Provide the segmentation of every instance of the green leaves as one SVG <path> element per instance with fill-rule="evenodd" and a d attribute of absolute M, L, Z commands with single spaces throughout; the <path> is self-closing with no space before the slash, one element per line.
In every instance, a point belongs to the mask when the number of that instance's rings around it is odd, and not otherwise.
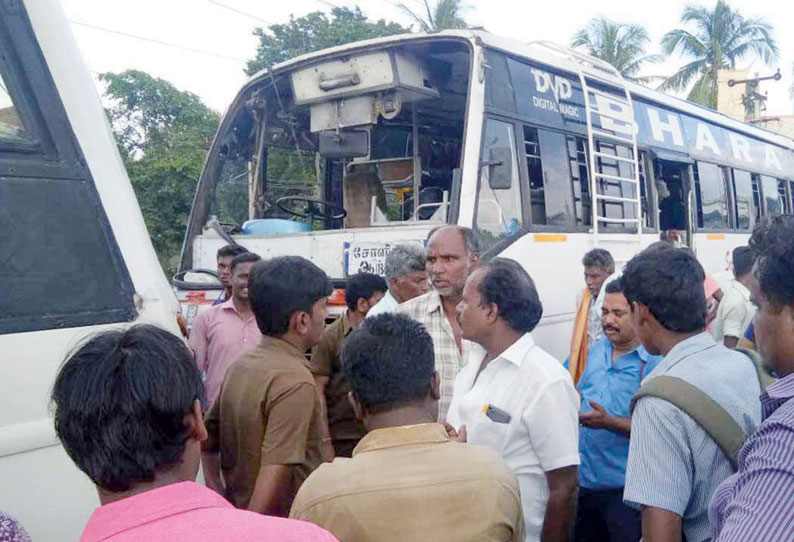
<path fill-rule="evenodd" d="M 175 270 L 197 182 L 211 141 L 219 121 L 219 115 L 204 105 L 198 97 L 188 92 L 180 91 L 168 82 L 140 71 L 129 70 L 118 74 L 108 73 L 99 76 L 107 85 L 105 95 L 109 102 L 108 116 L 153 244 L 164 270 L 168 273 Z"/>
<path fill-rule="evenodd" d="M 616 23 L 604 17 L 599 17 L 591 20 L 586 28 L 578 31 L 572 38 L 571 47 L 576 48 L 584 48 L 590 55 L 610 63 L 627 79 L 642 82 L 651 78 L 638 77 L 638 74 L 643 64 L 649 62 L 658 62 L 662 59 L 657 55 L 646 55 L 646 48 L 650 40 L 644 26 L 633 24 Z"/>
<path fill-rule="evenodd" d="M 714 108 L 717 106 L 717 76 L 720 69 L 735 69 L 737 61 L 749 56 L 759 57 L 766 63 L 776 60 L 778 55 L 778 47 L 773 35 L 773 26 L 761 18 L 745 18 L 723 0 L 719 0 L 712 11 L 703 6 L 687 6 L 682 13 L 681 22 L 689 27 L 685 29 L 675 29 L 665 34 L 662 40 L 663 50 L 667 56 L 677 54 L 694 59 L 665 81 L 660 89 L 681 90 L 688 88 L 692 81 L 696 81 L 689 93 L 688 100 Z"/>
<path fill-rule="evenodd" d="M 354 8 L 334 8 L 331 12 L 330 18 L 323 12 L 314 12 L 299 18 L 291 17 L 288 23 L 271 25 L 267 30 L 260 28 L 255 29 L 254 33 L 259 39 L 256 56 L 247 63 L 246 73 L 250 75 L 276 64 L 307 53 L 356 41 L 398 34 L 408 31 L 396 23 L 386 22 L 382 19 L 375 22 L 369 20 L 358 7 Z"/>

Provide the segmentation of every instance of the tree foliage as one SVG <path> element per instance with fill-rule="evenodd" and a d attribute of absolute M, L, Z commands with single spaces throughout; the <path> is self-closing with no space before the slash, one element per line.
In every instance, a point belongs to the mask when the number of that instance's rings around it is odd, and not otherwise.
<path fill-rule="evenodd" d="M 219 116 L 202 103 L 198 97 L 188 92 L 180 91 L 168 82 L 140 71 L 129 70 L 118 74 L 106 73 L 99 77 L 107 84 L 105 95 L 109 103 L 108 116 L 153 244 L 162 265 L 167 272 L 174 271 L 186 227 L 196 186 L 210 142 L 218 126 Z"/>
<path fill-rule="evenodd" d="M 356 41 L 404 33 L 409 31 L 396 23 L 381 19 L 375 22 L 368 19 L 359 8 L 333 8 L 330 17 L 322 12 L 314 12 L 298 18 L 291 16 L 288 23 L 270 25 L 267 29 L 257 28 L 253 31 L 259 40 L 255 58 L 247 62 L 246 73 L 251 75 L 274 64 L 311 52 Z"/>
<path fill-rule="evenodd" d="M 646 55 L 646 48 L 650 40 L 646 30 L 642 25 L 620 23 L 614 22 L 604 17 L 599 17 L 591 20 L 585 28 L 578 31 L 572 38 L 571 47 L 585 49 L 588 54 L 605 61 L 615 67 L 622 76 L 633 81 L 648 82 L 651 78 L 638 76 L 643 64 L 650 62 L 659 62 L 662 58 L 658 55 Z"/>
<path fill-rule="evenodd" d="M 723 0 L 719 0 L 712 10 L 702 6 L 687 6 L 684 10 L 680 21 L 687 27 L 671 30 L 662 39 L 663 52 L 669 56 L 677 53 L 694 59 L 684 65 L 663 83 L 660 89 L 679 91 L 690 88 L 688 100 L 717 109 L 718 73 L 720 69 L 735 69 L 737 61 L 750 56 L 760 57 L 767 65 L 778 57 L 778 48 L 774 38 L 772 25 L 761 18 L 746 18 Z"/>
<path fill-rule="evenodd" d="M 424 14 L 420 13 L 403 3 L 398 6 L 411 17 L 419 26 L 422 31 L 426 32 L 437 31 L 447 29 L 464 29 L 469 27 L 462 15 L 464 8 L 461 0 L 436 0 L 436 6 L 432 8 L 427 0 L 422 0 L 424 7 Z"/>

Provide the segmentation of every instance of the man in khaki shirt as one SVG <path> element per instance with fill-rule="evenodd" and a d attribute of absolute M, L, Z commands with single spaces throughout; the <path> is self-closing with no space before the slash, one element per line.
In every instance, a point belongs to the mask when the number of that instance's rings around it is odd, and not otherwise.
<path fill-rule="evenodd" d="M 236 506 L 271 515 L 286 515 L 298 487 L 323 459 L 333 457 L 323 445 L 321 429 L 324 412 L 304 355 L 305 351 L 317 343 L 322 332 L 327 311 L 327 297 L 333 289 L 326 274 L 312 263 L 300 257 L 279 257 L 256 264 L 249 273 L 249 295 L 252 308 L 263 336 L 261 344 L 234 363 L 227 371 L 219 396 L 206 416 L 209 437 L 204 447 L 203 461 L 206 484 L 225 496 Z M 219 476 L 222 469 L 225 485 Z"/>
<path fill-rule="evenodd" d="M 357 273 L 348 280 L 345 291 L 347 309 L 340 318 L 325 328 L 319 342 L 312 352 L 310 366 L 319 395 L 324 402 L 327 419 L 323 419 L 323 438 L 331 438 L 335 456 L 350 457 L 353 449 L 365 433 L 363 426 L 356 418 L 348 399 L 350 388 L 342 371 L 340 354 L 345 340 L 349 333 L 362 322 L 371 308 L 378 303 L 388 289 L 385 279 L 377 275 L 369 273 Z"/>
<path fill-rule="evenodd" d="M 435 370 L 432 338 L 421 324 L 403 315 L 383 314 L 368 319 L 348 337 L 342 352 L 343 369 L 349 380 L 354 409 L 369 432 L 356 447 L 351 459 L 339 458 L 318 468 L 301 487 L 293 504 L 291 517 L 309 521 L 323 527 L 345 542 L 437 541 L 441 540 L 518 542 L 524 540 L 524 525 L 517 481 L 509 467 L 489 448 L 470 445 L 452 440 L 443 426 L 437 422 L 440 378 Z"/>

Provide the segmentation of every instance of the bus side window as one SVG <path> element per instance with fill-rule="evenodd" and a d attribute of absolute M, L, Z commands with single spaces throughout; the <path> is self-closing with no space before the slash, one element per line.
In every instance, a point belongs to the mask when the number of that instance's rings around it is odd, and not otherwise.
<path fill-rule="evenodd" d="M 477 202 L 476 229 L 485 248 L 520 230 L 523 220 L 520 184 L 515 144 L 514 124 L 493 119 L 487 119 L 483 141 L 482 166 L 480 176 L 480 183 Z"/>
<path fill-rule="evenodd" d="M 740 230 L 750 230 L 754 225 L 756 214 L 754 207 L 754 193 L 752 176 L 749 172 L 742 170 L 732 169 L 732 174 L 734 193 L 734 209 L 737 222 L 736 227 Z"/>
<path fill-rule="evenodd" d="M 728 213 L 728 203 L 724 169 L 716 165 L 698 161 L 695 169 L 694 167 L 697 207 L 698 226 L 703 229 L 712 230 L 725 230 L 730 228 L 730 217 Z"/>
<path fill-rule="evenodd" d="M 783 196 L 784 202 L 784 213 L 787 214 L 794 212 L 794 181 L 788 181 L 788 191 L 787 195 Z M 785 180 L 781 182 L 785 184 Z"/>
<path fill-rule="evenodd" d="M 578 225 L 588 225 L 590 221 L 590 195 L 585 157 L 586 147 L 581 139 L 555 132 L 524 126 L 524 139 L 530 187 L 532 214 L 532 223 L 538 225 L 559 226 L 569 230 Z"/>
<path fill-rule="evenodd" d="M 761 193 L 764 204 L 764 211 L 766 215 L 776 215 L 790 213 L 786 188 L 787 181 L 764 175 L 760 175 L 760 183 Z"/>

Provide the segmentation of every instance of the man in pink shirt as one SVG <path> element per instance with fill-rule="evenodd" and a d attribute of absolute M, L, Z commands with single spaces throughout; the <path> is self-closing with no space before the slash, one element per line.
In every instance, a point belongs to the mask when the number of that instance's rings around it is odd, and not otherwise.
<path fill-rule="evenodd" d="M 231 364 L 258 344 L 261 337 L 248 297 L 248 276 L 251 267 L 262 258 L 250 251 L 234 257 L 230 265 L 230 272 L 231 298 L 198 314 L 189 338 L 189 343 L 195 355 L 196 364 L 203 377 L 208 410 L 218 395 L 225 373 Z"/>
<path fill-rule="evenodd" d="M 325 531 L 308 523 L 264 516 L 253 512 L 238 510 L 213 491 L 194 482 L 199 466 L 201 442 L 207 438 L 201 410 L 202 383 L 189 351 L 181 340 L 166 331 L 151 325 L 139 325 L 126 330 L 105 331 L 90 338 L 63 365 L 54 384 L 52 399 L 55 406 L 55 430 L 68 454 L 80 469 L 96 484 L 102 506 L 95 510 L 81 536 L 81 542 L 132 542 L 154 540 L 173 542 L 303 541 L 336 542 L 335 538 Z"/>

